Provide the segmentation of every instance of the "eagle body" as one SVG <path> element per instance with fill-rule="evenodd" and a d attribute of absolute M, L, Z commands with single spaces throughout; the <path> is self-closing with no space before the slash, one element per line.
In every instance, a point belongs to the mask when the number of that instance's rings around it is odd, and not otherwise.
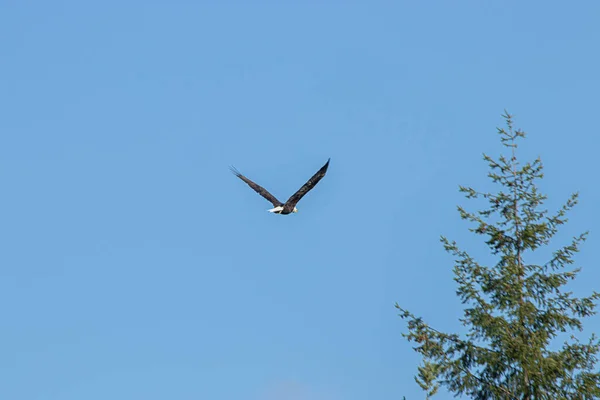
<path fill-rule="evenodd" d="M 298 211 L 296 207 L 291 211 L 287 210 L 284 209 L 283 204 L 282 206 L 278 206 L 268 210 L 266 210 L 272 213 L 286 215 L 291 213 L 295 213 Z"/>
<path fill-rule="evenodd" d="M 317 183 L 326 175 L 330 160 L 329 158 L 325 165 L 316 173 L 295 193 L 284 203 L 281 202 L 265 189 L 252 181 L 243 175 L 236 169 L 232 165 L 231 171 L 255 191 L 260 195 L 273 204 L 274 208 L 268 210 L 269 212 L 277 214 L 286 215 L 299 212 L 296 205 L 304 195 L 314 188 Z"/>

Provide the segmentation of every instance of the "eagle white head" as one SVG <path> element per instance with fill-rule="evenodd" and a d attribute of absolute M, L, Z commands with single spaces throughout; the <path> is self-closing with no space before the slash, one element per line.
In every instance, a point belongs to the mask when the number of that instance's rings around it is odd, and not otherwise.
<path fill-rule="evenodd" d="M 295 213 L 299 212 L 298 211 L 298 210 L 295 206 L 292 212 Z"/>

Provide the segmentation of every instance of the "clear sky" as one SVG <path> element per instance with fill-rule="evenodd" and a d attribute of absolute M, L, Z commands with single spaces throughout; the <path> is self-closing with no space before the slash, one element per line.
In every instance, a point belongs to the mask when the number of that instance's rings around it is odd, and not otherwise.
<path fill-rule="evenodd" d="M 550 197 L 548 206 L 552 211 L 574 191 L 581 191 L 581 202 L 553 245 L 557 247 L 587 228 L 592 234 L 576 261 L 584 270 L 572 289 L 581 296 L 599 288 L 600 226 L 597 152 L 600 81 L 600 2 L 432 1 L 226 2 L 204 1 L 2 1 L 0 5 L 0 180 L 1 184 L 0 259 L 0 399 L 120 400 L 143 399 L 354 400 L 424 398 L 413 379 L 419 359 L 400 334 L 406 329 L 393 306 L 395 301 L 424 317 L 437 329 L 460 332 L 461 306 L 454 293 L 451 258 L 438 243 L 441 233 L 480 253 L 482 242 L 470 234 L 456 212 L 456 205 L 472 206 L 457 192 L 458 184 L 489 188 L 482 152 L 497 156 L 501 150 L 495 131 L 505 108 L 515 115 L 516 125 L 529 133 L 520 154 L 526 159 L 541 156 L 547 169 L 541 187 Z M 299 214 L 284 216 L 268 214 L 269 204 L 229 173 L 230 163 L 284 201 L 331 157 L 328 175 L 298 204 Z M 588 332 L 600 330 L 599 317 L 587 320 Z"/>

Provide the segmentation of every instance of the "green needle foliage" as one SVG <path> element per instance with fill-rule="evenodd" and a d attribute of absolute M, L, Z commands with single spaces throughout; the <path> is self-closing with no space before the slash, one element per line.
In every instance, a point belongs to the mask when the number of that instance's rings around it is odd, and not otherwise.
<path fill-rule="evenodd" d="M 493 266 L 481 265 L 454 242 L 442 237 L 444 248 L 455 257 L 454 278 L 458 286 L 457 294 L 465 305 L 464 316 L 461 321 L 468 331 L 464 336 L 440 332 L 397 304 L 401 317 L 407 321 L 408 333 L 402 335 L 415 345 L 414 349 L 423 356 L 424 363 L 415 379 L 430 398 L 437 390 L 436 382 L 457 396 L 479 399 L 535 400 L 548 399 L 600 399 L 600 373 L 595 367 L 600 349 L 600 342 L 594 334 L 585 343 L 572 336 L 562 344 L 551 342 L 560 333 L 582 330 L 582 318 L 594 315 L 599 293 L 595 292 L 589 297 L 577 298 L 563 287 L 576 277 L 580 269 L 570 267 L 587 233 L 577 236 L 567 245 L 553 252 L 548 262 L 542 265 L 527 263 L 533 252 L 548 244 L 561 225 L 567 222 L 566 213 L 577 204 L 577 194 L 572 195 L 556 213 L 550 214 L 542 207 L 546 197 L 537 190 L 536 181 L 543 177 L 541 159 L 521 165 L 516 158 L 517 142 L 525 137 L 525 133 L 514 129 L 512 116 L 505 114 L 507 129 L 498 129 L 499 137 L 508 154 L 496 159 L 483 155 L 490 168 L 489 178 L 502 187 L 497 193 L 483 193 L 469 187 L 459 187 L 468 199 L 480 198 L 490 204 L 487 209 L 472 213 L 458 206 L 461 218 L 472 223 L 471 231 L 482 237 L 497 261 Z"/>
<path fill-rule="evenodd" d="M 436 380 L 438 373 L 439 368 L 437 364 L 432 363 L 425 361 L 423 366 L 418 367 L 418 374 L 415 378 L 415 380 L 420 387 L 425 391 L 426 395 L 426 400 L 429 400 L 432 396 L 436 394 L 439 388 L 439 384 L 437 384 Z"/>

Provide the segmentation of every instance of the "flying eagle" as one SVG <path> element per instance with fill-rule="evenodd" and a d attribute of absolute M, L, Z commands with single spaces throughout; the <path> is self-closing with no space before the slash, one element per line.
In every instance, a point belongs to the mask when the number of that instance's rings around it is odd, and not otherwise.
<path fill-rule="evenodd" d="M 325 176 L 329 163 L 330 159 L 328 159 L 327 163 L 316 173 L 294 194 L 284 203 L 281 202 L 265 189 L 252 181 L 243 175 L 233 166 L 230 167 L 231 171 L 239 178 L 247 184 L 255 191 L 267 200 L 273 204 L 274 208 L 267 210 L 272 213 L 287 215 L 291 213 L 295 213 L 298 211 L 296 205 L 301 199 L 305 195 Z"/>

